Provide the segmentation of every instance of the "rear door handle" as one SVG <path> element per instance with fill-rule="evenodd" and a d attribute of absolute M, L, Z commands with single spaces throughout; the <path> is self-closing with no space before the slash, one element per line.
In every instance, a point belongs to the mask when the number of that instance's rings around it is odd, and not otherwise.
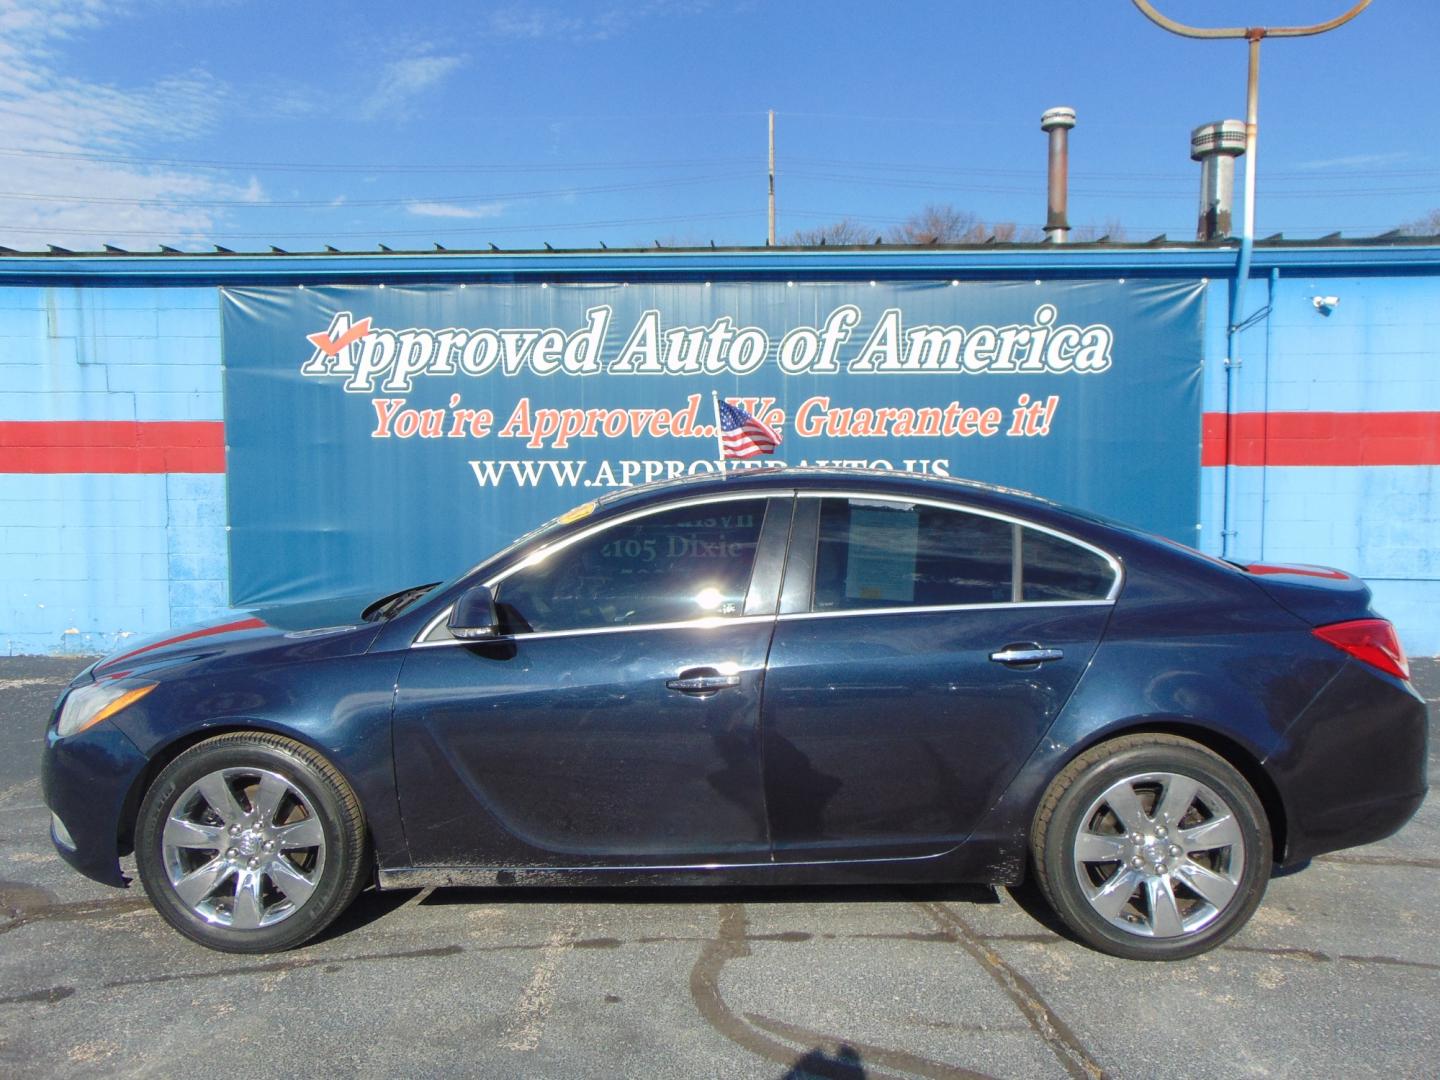
<path fill-rule="evenodd" d="M 738 686 L 741 680 L 739 674 L 722 674 L 711 667 L 685 670 L 677 677 L 666 682 L 667 688 L 692 695 L 705 695 L 712 694 L 722 689 Z"/>
<path fill-rule="evenodd" d="M 1037 665 L 1041 663 L 1062 659 L 1064 654 L 1061 649 L 1045 648 L 1029 643 L 1014 645 L 1010 645 L 989 655 L 991 661 L 1011 666 Z"/>

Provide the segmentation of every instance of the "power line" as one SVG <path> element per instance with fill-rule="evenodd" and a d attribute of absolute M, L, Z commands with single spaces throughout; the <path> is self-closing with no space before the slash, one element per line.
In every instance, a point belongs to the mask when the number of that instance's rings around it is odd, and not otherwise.
<path fill-rule="evenodd" d="M 599 162 L 541 162 L 501 164 L 421 163 L 412 164 L 291 162 L 177 158 L 34 149 L 17 147 L 0 147 L 0 156 L 7 156 L 66 161 L 88 161 L 98 163 L 222 170 L 289 171 L 324 173 L 457 173 L 636 170 L 652 170 L 660 168 L 705 168 L 739 166 L 761 167 L 762 159 L 748 157 L 701 159 L 638 160 Z"/>
<path fill-rule="evenodd" d="M 444 196 L 417 195 L 399 198 L 346 200 L 337 203 L 335 198 L 311 200 L 199 199 L 182 196 L 167 199 L 90 195 L 62 195 L 32 192 L 0 192 L 0 199 L 106 205 L 118 205 L 173 209 L 196 208 L 257 209 L 284 208 L 356 208 L 397 207 L 424 204 L 460 205 L 472 203 L 530 199 L 661 189 L 739 179 L 749 174 L 733 173 L 714 173 L 699 177 L 661 179 L 649 182 Z"/>
<path fill-rule="evenodd" d="M 425 236 L 467 234 L 499 235 L 520 232 L 540 232 L 567 229 L 586 229 L 663 224 L 682 226 L 692 221 L 731 219 L 756 216 L 759 212 L 754 207 L 741 210 L 691 214 L 677 219 L 674 215 L 573 222 L 558 222 L 517 225 L 464 226 L 434 225 L 411 229 L 383 229 L 359 231 L 315 231 L 297 232 L 286 229 L 274 229 L 264 232 L 236 232 L 222 229 L 205 231 L 205 237 L 270 240 L 291 238 L 332 239 L 402 236 Z M 188 237 L 202 243 L 195 230 L 182 230 L 169 234 L 160 229 L 140 230 L 118 230 L 99 228 L 58 228 L 0 223 L 0 232 L 20 232 L 28 234 L 158 238 L 165 237 L 177 239 Z"/>
<path fill-rule="evenodd" d="M 1024 186 L 954 182 L 814 171 L 799 168 L 789 170 L 789 175 L 808 179 L 883 187 L 908 188 L 986 194 L 1035 195 L 1035 185 Z M 1440 187 L 1386 187 L 1343 190 L 1276 190 L 1267 192 L 1267 197 L 1296 198 L 1365 197 L 1420 194 L 1440 194 Z M 1091 197 L 1164 198 L 1194 200 L 1194 191 L 1173 188 L 1133 189 L 1071 187 L 1071 194 Z"/>
<path fill-rule="evenodd" d="M 47 236 L 138 237 L 157 242 L 163 237 L 184 243 L 208 243 L 210 237 L 222 239 L 286 240 L 290 239 L 347 240 L 401 236 L 506 235 L 525 232 L 542 234 L 568 230 L 586 230 L 662 224 L 681 229 L 692 223 L 750 218 L 759 220 L 763 213 L 754 207 L 737 210 L 672 216 L 640 217 L 517 225 L 502 225 L 350 231 L 297 232 L 282 229 L 260 232 L 207 231 L 202 238 L 191 229 L 169 234 L 159 230 L 110 230 L 0 224 L 0 233 L 21 233 Z M 848 219 L 863 227 L 903 224 L 908 218 L 877 216 L 826 210 L 786 209 L 789 217 L 830 222 Z M 1371 233 L 1379 227 L 1371 223 L 1343 224 L 1310 222 L 1302 225 L 1267 224 L 1267 228 L 1292 234 L 1313 233 L 1319 235 L 1340 231 Z M 1187 234 L 1192 226 L 1121 223 L 1126 235 L 1154 236 L 1175 229 Z M 1007 221 L 975 222 L 990 231 L 1000 226 L 1039 231 L 1039 224 Z"/>
<path fill-rule="evenodd" d="M 860 161 L 840 159 L 800 157 L 787 158 L 787 164 L 877 171 L 1020 177 L 1031 177 L 1045 174 L 1043 163 L 1031 168 L 1005 168 L 928 164 L 913 162 Z M 1381 177 L 1402 178 L 1429 177 L 1440 178 L 1440 169 L 1428 168 L 1385 170 L 1379 169 L 1348 168 L 1343 170 L 1325 170 L 1303 169 L 1286 172 L 1274 171 L 1267 175 L 1288 180 L 1326 182 L 1350 181 L 1364 177 Z M 1166 181 L 1190 182 L 1197 170 L 1143 173 L 1131 171 L 1119 172 L 1093 171 L 1072 169 L 1069 177 L 1084 179 Z"/>
<path fill-rule="evenodd" d="M 291 200 L 259 199 L 208 199 L 185 196 L 139 198 L 135 197 L 0 191 L 0 200 L 103 206 L 107 205 L 165 209 L 271 210 L 276 209 L 371 209 L 406 207 L 427 204 L 461 207 L 470 204 L 658 190 L 750 179 L 752 173 L 731 171 L 695 177 L 674 177 L 634 183 L 448 195 L 419 195 L 389 198 L 359 199 L 331 198 Z M 823 172 L 799 168 L 789 174 L 803 180 L 894 189 L 910 189 L 971 194 L 1034 195 L 1035 187 L 963 183 Z M 1380 188 L 1322 191 L 1278 190 L 1268 193 L 1278 199 L 1353 198 L 1440 193 L 1440 187 Z M 1170 189 L 1109 189 L 1072 187 L 1072 195 L 1094 198 L 1140 198 L 1182 201 L 1193 200 L 1193 192 Z"/>
<path fill-rule="evenodd" d="M 53 160 L 229 171 L 241 170 L 314 172 L 318 173 L 446 174 L 532 172 L 595 172 L 621 170 L 691 169 L 725 167 L 765 168 L 762 157 L 688 158 L 572 162 L 456 163 L 340 163 L 163 157 L 11 147 L 0 147 L 0 156 Z M 1043 173 L 1043 168 L 1008 168 L 826 158 L 801 156 L 787 158 L 786 165 L 896 172 L 1013 177 L 1031 177 Z M 1409 178 L 1440 177 L 1440 170 L 1432 168 L 1396 169 L 1346 168 L 1342 170 L 1305 169 L 1270 173 L 1273 178 L 1322 184 L 1343 182 L 1365 177 Z M 1188 182 L 1192 177 L 1191 170 L 1155 173 L 1071 170 L 1073 180 L 1166 181 Z"/>

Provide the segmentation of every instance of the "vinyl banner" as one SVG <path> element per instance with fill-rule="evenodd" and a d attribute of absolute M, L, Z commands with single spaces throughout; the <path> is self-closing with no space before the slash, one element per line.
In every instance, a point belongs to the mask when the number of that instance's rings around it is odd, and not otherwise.
<path fill-rule="evenodd" d="M 550 517 L 616 489 L 657 479 L 779 464 L 840 465 L 965 477 L 1020 488 L 1193 543 L 1198 519 L 1202 282 L 1109 280 L 1068 282 L 685 282 L 296 286 L 222 289 L 232 594 L 237 605 L 432 581 L 450 576 Z M 715 398 L 743 409 L 783 438 L 774 454 L 720 462 Z"/>

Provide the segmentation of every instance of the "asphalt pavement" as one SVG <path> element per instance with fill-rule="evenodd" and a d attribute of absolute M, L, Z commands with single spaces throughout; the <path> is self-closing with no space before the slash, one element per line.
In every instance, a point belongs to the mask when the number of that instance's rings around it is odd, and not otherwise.
<path fill-rule="evenodd" d="M 333 930 L 306 947 L 279 956 L 237 957 L 210 952 L 178 936 L 151 910 L 139 889 L 111 890 L 71 872 L 52 852 L 36 774 L 44 720 L 58 692 L 81 664 L 71 659 L 0 658 L 0 1075 L 11 1077 L 156 1076 L 565 1077 L 1200 1077 L 1437 1076 L 1440 1065 L 1440 812 L 1433 797 L 1400 834 L 1380 844 L 1327 856 L 1275 880 L 1252 923 L 1221 950 L 1175 964 L 1139 964 L 1096 954 L 1058 934 L 1030 894 L 966 887 L 368 891 Z M 1417 661 L 1415 679 L 1437 716 L 1440 662 Z M 1440 758 L 1433 737 L 1429 773 L 1435 786 Z"/>

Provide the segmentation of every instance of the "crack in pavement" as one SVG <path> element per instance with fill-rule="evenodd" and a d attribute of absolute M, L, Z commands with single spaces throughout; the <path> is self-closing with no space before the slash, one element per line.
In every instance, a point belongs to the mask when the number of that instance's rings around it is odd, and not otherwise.
<path fill-rule="evenodd" d="M 703 947 L 690 973 L 690 996 L 702 1018 L 721 1035 L 747 1051 L 800 1074 L 834 1080 L 896 1080 L 889 1074 L 870 1071 L 860 1059 L 862 1051 L 885 1067 L 940 1080 L 989 1080 L 984 1074 L 909 1054 L 836 1038 L 752 1014 L 737 1015 L 724 1000 L 719 987 L 720 974 L 728 962 L 752 955 L 743 904 L 720 904 L 717 932 Z M 792 1040 L 811 1050 L 799 1050 L 782 1039 Z"/>
<path fill-rule="evenodd" d="M 978 962 L 1017 1007 L 1067 1072 L 1077 1080 L 1101 1080 L 1106 1074 L 1073 1032 L 1054 1012 L 1031 983 L 982 940 L 964 918 L 942 902 L 915 902 L 916 907 L 943 931 L 950 931 L 951 940 Z"/>
<path fill-rule="evenodd" d="M 354 955 L 346 957 L 301 957 L 207 971 L 176 972 L 109 980 L 99 983 L 98 989 L 111 989 L 292 971 L 321 966 L 328 972 L 339 971 L 345 964 L 392 960 L 405 960 L 425 958 L 444 958 L 462 953 L 466 950 L 459 944 L 414 950 Z M 76 994 L 78 987 L 61 985 L 0 998 L 0 1004 L 44 1002 L 52 1004 Z"/>
<path fill-rule="evenodd" d="M 1331 853 L 1315 857 L 1314 861 L 1332 863 L 1373 866 L 1404 867 L 1426 869 L 1440 869 L 1440 859 L 1416 857 L 1343 853 Z"/>
<path fill-rule="evenodd" d="M 35 922 L 50 921 L 74 921 L 108 917 L 150 908 L 148 898 L 134 897 L 46 904 L 34 907 L 16 906 L 6 906 L 5 910 L 13 913 L 11 921 L 0 926 L 0 936 Z"/>
<path fill-rule="evenodd" d="M 842 1066 L 853 1062 L 852 1075 L 858 1079 L 876 1076 L 865 1067 L 871 1063 L 936 1080 L 991 1080 L 988 1075 L 946 1064 L 903 1051 L 898 1051 L 851 1039 L 841 1039 L 758 1014 L 744 1013 L 745 1019 L 756 1026 L 797 1043 L 813 1047 L 812 1054 L 824 1055 L 817 1060 L 828 1060 Z M 803 1059 L 794 1065 L 795 1071 L 809 1073 L 813 1071 L 812 1060 Z"/>

